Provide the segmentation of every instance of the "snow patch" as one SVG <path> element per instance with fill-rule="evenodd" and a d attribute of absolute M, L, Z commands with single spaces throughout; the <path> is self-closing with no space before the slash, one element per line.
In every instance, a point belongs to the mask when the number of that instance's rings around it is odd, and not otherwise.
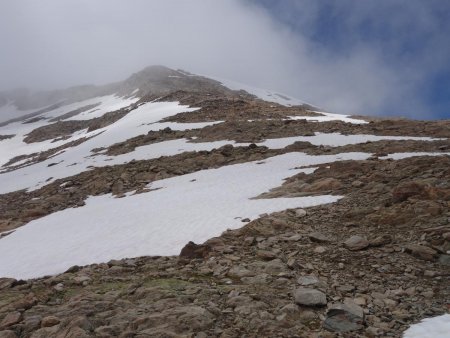
<path fill-rule="evenodd" d="M 423 320 L 419 323 L 413 325 L 404 332 L 404 338 L 446 338 L 450 337 L 450 314 L 445 314 L 437 317 L 427 318 Z"/>
<path fill-rule="evenodd" d="M 300 105 L 309 104 L 301 100 L 286 95 L 263 89 L 250 86 L 226 79 L 216 78 L 211 78 L 217 80 L 224 86 L 232 90 L 244 90 L 249 93 L 252 94 L 265 101 L 277 103 L 281 105 L 288 106 L 293 106 Z"/>
<path fill-rule="evenodd" d="M 347 115 L 340 114 L 330 113 L 319 111 L 310 111 L 312 112 L 321 114 L 324 116 L 289 116 L 289 119 L 296 120 L 305 120 L 313 122 L 319 122 L 338 121 L 342 121 L 347 123 L 358 124 L 367 124 L 368 122 L 363 120 L 351 118 Z"/>
<path fill-rule="evenodd" d="M 450 156 L 450 152 L 441 152 L 443 153 L 437 152 L 406 152 L 404 153 L 395 153 L 387 155 L 388 156 L 378 157 L 381 159 L 388 159 L 399 160 L 411 157 L 420 156 L 446 156 L 444 155 Z"/>
<path fill-rule="evenodd" d="M 90 139 L 76 146 L 69 148 L 47 160 L 9 172 L 0 173 L 0 193 L 5 193 L 22 189 L 37 189 L 58 179 L 77 174 L 87 170 L 92 166 L 102 166 L 125 163 L 133 159 L 143 159 L 141 158 L 133 158 L 133 153 L 120 157 L 109 157 L 104 155 L 92 156 L 92 149 L 104 147 L 141 135 L 169 127 L 174 130 L 182 130 L 200 128 L 220 122 L 189 123 L 157 122 L 163 119 L 181 112 L 193 111 L 197 109 L 181 105 L 176 102 L 154 102 L 144 104 L 129 113 L 121 119 L 106 127 L 88 133 L 86 130 L 78 132 L 64 142 L 70 142 L 81 137 L 91 137 Z M 0 155 L 4 163 L 14 156 L 46 150 L 62 144 L 57 142 L 51 144 L 51 140 L 27 145 L 18 136 L 0 143 Z M 184 140 L 177 144 L 168 143 L 168 150 L 164 153 L 164 145 L 159 143 L 154 154 L 148 154 L 149 158 L 174 154 L 189 150 L 189 146 L 193 150 L 210 149 L 211 145 L 183 145 L 188 143 Z M 22 133 L 29 127 L 23 126 Z M 53 162 L 58 164 L 49 167 Z M 179 149 L 187 146 L 186 150 Z M 176 149 L 169 147 L 174 145 Z"/>
<path fill-rule="evenodd" d="M 12 119 L 15 119 L 37 111 L 41 109 L 21 110 L 19 110 L 16 105 L 10 102 L 5 105 L 1 106 L 0 107 L 0 123 L 6 122 Z"/>
<path fill-rule="evenodd" d="M 384 140 L 409 140 L 428 141 L 441 140 L 436 138 L 426 137 L 398 136 L 381 136 L 360 134 L 354 135 L 343 135 L 339 133 L 322 133 L 316 132 L 314 136 L 299 136 L 274 139 L 268 139 L 263 142 L 257 144 L 266 146 L 272 149 L 280 149 L 296 142 L 309 142 L 314 145 L 318 146 L 320 145 L 334 147 L 370 142 L 374 142 Z"/>

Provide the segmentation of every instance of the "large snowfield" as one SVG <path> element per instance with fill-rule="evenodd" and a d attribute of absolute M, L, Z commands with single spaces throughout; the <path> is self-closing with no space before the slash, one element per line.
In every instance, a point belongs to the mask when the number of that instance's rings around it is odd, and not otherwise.
<path fill-rule="evenodd" d="M 71 266 L 103 262 L 113 259 L 146 255 L 176 255 L 188 241 L 202 242 L 221 233 L 228 228 L 237 228 L 243 225 L 241 220 L 245 218 L 253 219 L 263 214 L 291 208 L 306 207 L 338 201 L 338 196 L 323 196 L 292 198 L 262 199 L 250 199 L 282 184 L 283 179 L 299 172 L 312 172 L 314 169 L 292 169 L 296 167 L 314 165 L 335 161 L 338 156 L 310 156 L 300 153 L 291 153 L 284 155 L 273 157 L 264 161 L 232 165 L 154 182 L 148 186 L 154 191 L 115 199 L 109 195 L 89 198 L 83 207 L 67 209 L 33 221 L 0 240 L 0 275 L 18 278 L 29 278 L 62 272 Z M 340 158 L 358 160 L 368 158 L 369 154 L 359 153 L 341 154 Z M 16 248 L 20 248 L 20 255 L 17 254 Z"/>

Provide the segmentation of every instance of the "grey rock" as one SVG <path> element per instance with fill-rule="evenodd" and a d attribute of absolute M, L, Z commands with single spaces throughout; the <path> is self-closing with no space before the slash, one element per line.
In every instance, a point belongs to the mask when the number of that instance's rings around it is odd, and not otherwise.
<path fill-rule="evenodd" d="M 287 270 L 287 265 L 280 260 L 282 259 L 275 259 L 264 264 L 264 271 L 269 274 L 274 275 L 278 274 Z"/>
<path fill-rule="evenodd" d="M 307 211 L 303 209 L 296 209 L 295 212 L 295 216 L 299 218 L 303 217 L 307 215 Z"/>
<path fill-rule="evenodd" d="M 319 243 L 327 243 L 332 242 L 332 240 L 323 234 L 319 232 L 313 232 L 308 235 L 308 236 L 311 241 Z"/>
<path fill-rule="evenodd" d="M 319 283 L 319 279 L 315 276 L 311 275 L 306 275 L 308 276 L 302 276 L 297 279 L 298 284 L 303 285 L 301 286 L 306 286 L 313 285 Z"/>
<path fill-rule="evenodd" d="M 352 251 L 356 251 L 361 250 L 367 248 L 370 244 L 366 237 L 355 235 L 353 236 L 352 236 L 344 242 L 345 247 L 349 250 Z"/>
<path fill-rule="evenodd" d="M 227 276 L 234 278 L 251 277 L 255 276 L 255 273 L 252 271 L 242 266 L 233 266 L 228 272 Z"/>
<path fill-rule="evenodd" d="M 3 330 L 5 331 L 0 331 L 0 338 L 16 338 L 18 337 L 14 331 L 10 330 Z"/>
<path fill-rule="evenodd" d="M 450 266 L 450 255 L 446 254 L 443 254 L 439 256 L 438 262 L 443 265 Z"/>
<path fill-rule="evenodd" d="M 306 306 L 325 306 L 327 303 L 326 295 L 322 292 L 318 290 L 309 288 L 297 288 L 294 293 L 295 303 Z"/>

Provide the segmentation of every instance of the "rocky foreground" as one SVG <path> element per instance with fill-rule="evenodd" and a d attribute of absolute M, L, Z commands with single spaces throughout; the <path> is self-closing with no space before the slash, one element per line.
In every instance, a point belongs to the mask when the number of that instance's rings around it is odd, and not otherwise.
<path fill-rule="evenodd" d="M 450 248 L 450 157 L 415 157 L 396 161 L 382 160 L 375 158 L 365 161 L 339 162 L 321 166 L 315 173 L 297 175 L 269 194 L 294 196 L 299 194 L 332 192 L 346 197 L 337 203 L 313 208 L 292 210 L 261 217 L 238 230 L 228 231 L 202 245 L 188 244 L 182 251 L 180 257 L 143 257 L 81 267 L 75 266 L 58 276 L 25 281 L 1 278 L 0 309 L 0 337 L 299 337 L 398 337 L 411 324 L 425 317 L 440 315 L 449 311 L 450 287 L 450 256 L 446 253 Z"/>

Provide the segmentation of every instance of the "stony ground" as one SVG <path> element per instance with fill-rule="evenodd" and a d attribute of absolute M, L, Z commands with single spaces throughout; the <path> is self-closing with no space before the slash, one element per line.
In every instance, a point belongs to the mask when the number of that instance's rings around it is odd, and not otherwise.
<path fill-rule="evenodd" d="M 337 203 L 313 208 L 292 210 L 261 217 L 238 230 L 228 231 L 202 245 L 187 244 L 180 257 L 144 257 L 73 268 L 58 276 L 26 281 L 2 279 L 0 297 L 1 337 L 269 337 L 397 337 L 412 323 L 424 317 L 441 314 L 449 311 L 450 287 L 450 256 L 446 253 L 450 248 L 450 157 L 417 157 L 398 161 L 377 160 L 340 162 L 323 165 L 313 175 L 299 174 L 268 194 L 291 196 L 330 192 L 347 196 Z"/>

